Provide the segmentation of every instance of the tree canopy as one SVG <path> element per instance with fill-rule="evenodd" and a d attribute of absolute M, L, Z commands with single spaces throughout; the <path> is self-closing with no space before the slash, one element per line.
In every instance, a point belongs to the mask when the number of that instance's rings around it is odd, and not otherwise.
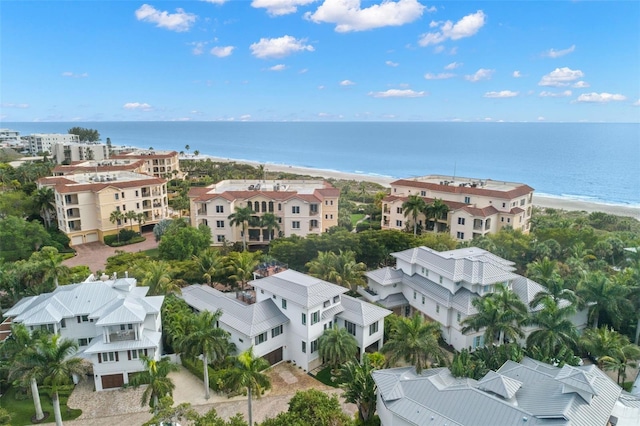
<path fill-rule="evenodd" d="M 98 131 L 94 129 L 85 128 L 76 126 L 68 129 L 68 133 L 71 134 L 78 135 L 80 140 L 84 142 L 95 142 L 100 140 L 100 135 Z"/>

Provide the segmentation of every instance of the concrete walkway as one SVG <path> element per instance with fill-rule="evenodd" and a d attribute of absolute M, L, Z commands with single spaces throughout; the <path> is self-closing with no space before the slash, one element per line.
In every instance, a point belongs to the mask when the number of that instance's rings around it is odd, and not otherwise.
<path fill-rule="evenodd" d="M 87 265 L 94 274 L 99 270 L 104 271 L 107 258 L 116 254 L 116 251 L 133 252 L 143 251 L 157 247 L 158 245 L 152 232 L 147 232 L 142 234 L 146 239 L 145 241 L 138 243 L 115 248 L 106 245 L 100 242 L 88 243 L 72 247 L 76 250 L 76 256 L 66 260 L 62 263 L 69 267 L 81 265 Z"/>
<path fill-rule="evenodd" d="M 152 417 L 147 406 L 141 407 L 140 400 L 144 388 L 135 389 L 131 388 L 97 392 L 93 391 L 93 382 L 85 381 L 79 384 L 70 397 L 68 405 L 73 408 L 79 408 L 84 412 L 77 420 L 65 422 L 65 425 L 78 426 L 95 426 L 108 424 L 112 426 L 133 426 L 143 424 Z M 298 390 L 316 389 L 332 394 L 340 395 L 342 391 L 325 385 L 308 375 L 298 368 L 288 363 L 280 363 L 268 371 L 273 388 L 259 399 L 253 399 L 253 422 L 261 422 L 268 418 L 274 417 L 279 413 L 288 410 L 288 403 Z M 179 372 L 171 373 L 170 376 L 176 386 L 173 394 L 175 405 L 187 402 L 202 415 L 214 407 L 220 417 L 228 419 L 238 413 L 248 418 L 247 398 L 243 396 L 229 398 L 212 392 L 209 400 L 204 400 L 204 386 L 202 381 L 182 367 Z M 351 416 L 356 412 L 357 408 L 352 404 L 346 404 L 339 398 L 344 412 Z"/>

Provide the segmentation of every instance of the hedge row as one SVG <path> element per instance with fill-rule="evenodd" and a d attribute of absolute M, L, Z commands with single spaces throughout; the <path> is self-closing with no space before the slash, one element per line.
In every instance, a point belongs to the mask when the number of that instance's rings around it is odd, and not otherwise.
<path fill-rule="evenodd" d="M 246 392 L 235 392 L 226 385 L 229 383 L 228 377 L 230 373 L 230 369 L 222 369 L 216 370 L 208 366 L 209 382 L 209 386 L 214 392 L 226 394 L 229 398 L 241 394 L 246 394 Z M 204 380 L 204 373 L 202 360 L 195 358 L 190 358 L 183 355 L 181 358 L 182 365 L 193 374 L 202 380 Z"/>

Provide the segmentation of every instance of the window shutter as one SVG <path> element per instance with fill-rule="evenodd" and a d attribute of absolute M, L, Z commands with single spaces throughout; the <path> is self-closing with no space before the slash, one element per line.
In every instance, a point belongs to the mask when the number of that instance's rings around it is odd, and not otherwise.
<path fill-rule="evenodd" d="M 102 360 L 101 353 L 98 353 L 98 362 L 101 363 L 102 363 Z"/>
<path fill-rule="evenodd" d="M 115 359 L 117 363 L 119 360 L 119 352 L 115 352 Z"/>
<path fill-rule="evenodd" d="M 131 360 L 131 351 L 129 351 L 131 350 L 127 351 L 128 356 L 128 360 Z"/>

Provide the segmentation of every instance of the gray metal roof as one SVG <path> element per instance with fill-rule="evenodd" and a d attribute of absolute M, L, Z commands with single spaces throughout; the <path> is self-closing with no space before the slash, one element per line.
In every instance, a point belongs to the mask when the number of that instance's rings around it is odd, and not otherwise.
<path fill-rule="evenodd" d="M 386 309 L 364 301 L 345 295 L 341 296 L 341 304 L 344 308 L 343 312 L 339 314 L 340 317 L 361 326 L 367 326 L 391 314 L 392 312 Z"/>
<path fill-rule="evenodd" d="M 373 271 L 369 271 L 365 273 L 365 276 L 369 278 L 382 285 L 387 285 L 395 283 L 398 283 L 402 281 L 403 274 L 402 270 L 394 268 L 388 267 L 384 267 Z"/>
<path fill-rule="evenodd" d="M 514 272 L 513 263 L 494 255 L 486 250 L 473 247 L 441 252 L 423 246 L 391 254 L 398 259 L 424 267 L 455 282 L 464 281 L 473 284 L 481 284 L 485 285 L 503 282 L 519 277 Z"/>
<path fill-rule="evenodd" d="M 306 308 L 310 308 L 320 305 L 327 300 L 331 300 L 333 297 L 347 292 L 346 288 L 325 281 L 290 269 L 264 278 L 251 281 L 250 284 L 256 288 L 263 289 L 267 291 Z"/>
<path fill-rule="evenodd" d="M 106 343 L 99 337 L 94 338 L 88 347 L 83 352 L 87 354 L 106 352 L 142 349 L 157 348 L 159 347 L 162 333 L 144 329 L 140 340 L 129 340 Z"/>
<path fill-rule="evenodd" d="M 377 303 L 385 308 L 390 309 L 395 307 L 407 305 L 409 302 L 405 297 L 403 293 L 396 293 L 388 296 L 384 299 L 379 300 Z"/>
<path fill-rule="evenodd" d="M 376 382 L 380 396 L 389 410 L 413 425 L 470 425 L 474 426 L 495 425 L 558 425 L 601 426 L 606 424 L 622 391 L 612 380 L 594 366 L 559 368 L 526 358 L 520 363 L 508 361 L 496 372 L 491 372 L 480 381 L 454 378 L 447 369 L 423 370 L 422 375 L 417 375 L 412 367 L 373 371 L 373 377 Z M 567 392 L 567 387 L 563 380 L 569 377 L 582 377 L 596 392 L 588 403 L 576 392 Z M 625 392 L 623 405 L 636 408 L 637 398 Z M 582 383 L 582 379 L 575 379 Z"/>
<path fill-rule="evenodd" d="M 124 278 L 119 280 L 91 281 L 57 287 L 53 292 L 42 294 L 36 297 L 27 298 L 16 305 L 11 309 L 4 313 L 4 317 L 14 317 L 14 321 L 30 325 L 57 323 L 63 318 L 71 318 L 81 315 L 87 315 L 95 319 L 102 318 L 102 314 L 109 314 L 109 319 L 97 325 L 143 322 L 147 313 L 159 314 L 164 296 L 144 297 L 149 289 L 136 287 L 136 280 L 132 278 Z M 120 305 L 120 309 L 115 308 Z"/>
<path fill-rule="evenodd" d="M 289 322 L 288 316 L 284 315 L 271 299 L 248 305 L 226 296 L 226 294 L 205 285 L 192 285 L 182 289 L 182 297 L 187 304 L 200 311 L 206 310 L 211 311 L 221 310 L 222 314 L 219 321 L 224 324 L 250 337 L 263 333 L 279 325 Z"/>

